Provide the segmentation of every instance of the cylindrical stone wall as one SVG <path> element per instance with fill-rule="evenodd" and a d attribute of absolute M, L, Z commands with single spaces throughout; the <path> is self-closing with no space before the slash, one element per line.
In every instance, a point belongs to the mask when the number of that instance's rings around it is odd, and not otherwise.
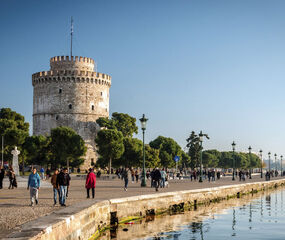
<path fill-rule="evenodd" d="M 75 57 L 70 58 L 66 57 L 54 57 L 50 59 L 51 71 L 41 72 L 33 74 L 32 81 L 34 89 L 33 100 L 33 134 L 36 135 L 50 134 L 51 129 L 61 126 L 65 126 L 70 127 L 76 131 L 84 140 L 87 147 L 87 151 L 83 168 L 89 168 L 92 161 L 96 163 L 97 155 L 94 140 L 99 129 L 95 121 L 100 117 L 109 117 L 109 89 L 111 85 L 111 78 L 109 75 L 93 72 L 94 66 L 94 60 L 89 58 Z"/>

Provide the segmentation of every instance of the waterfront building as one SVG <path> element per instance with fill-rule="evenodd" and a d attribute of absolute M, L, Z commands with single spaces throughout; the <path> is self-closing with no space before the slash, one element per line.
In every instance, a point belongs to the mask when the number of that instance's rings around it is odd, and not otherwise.
<path fill-rule="evenodd" d="M 50 70 L 35 73 L 32 75 L 33 95 L 33 135 L 43 135 L 50 134 L 51 129 L 61 126 L 66 126 L 75 130 L 84 140 L 87 147 L 87 152 L 85 157 L 85 161 L 82 167 L 85 169 L 91 166 L 91 164 L 96 162 L 97 158 L 96 146 L 94 140 L 97 134 L 100 129 L 96 122 L 99 117 L 109 117 L 109 89 L 111 85 L 111 77 L 106 74 L 94 71 L 95 61 L 91 58 L 75 56 L 58 56 L 50 58 Z"/>

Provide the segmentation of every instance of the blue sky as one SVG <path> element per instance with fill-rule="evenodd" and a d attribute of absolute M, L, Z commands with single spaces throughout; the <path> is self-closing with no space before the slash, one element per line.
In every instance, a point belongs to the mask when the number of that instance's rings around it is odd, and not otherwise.
<path fill-rule="evenodd" d="M 236 140 L 237 150 L 246 151 L 250 144 L 254 151 L 262 150 L 285 155 L 285 123 L 285 67 L 285 1 L 271 0 L 184 0 L 140 0 L 116 0 L 98 1 L 92 0 L 78 1 L 56 0 L 42 1 L 0 0 L 0 50 L 1 54 L 0 63 L 1 74 L 0 81 L 0 107 L 9 107 L 24 115 L 28 121 L 32 123 L 32 92 L 31 75 L 37 71 L 49 70 L 49 57 L 69 54 L 69 42 L 70 16 L 74 17 L 74 54 L 93 58 L 98 63 L 98 71 L 112 75 L 112 86 L 110 92 L 110 112 L 125 112 L 139 119 L 144 112 L 149 119 L 147 129 L 146 140 L 150 141 L 160 135 L 174 138 L 183 148 L 186 144 L 185 140 L 192 130 L 207 132 L 211 138 L 205 144 L 206 148 L 216 148 L 220 150 L 231 150 L 231 141 Z M 137 137 L 141 138 L 141 132 Z"/>

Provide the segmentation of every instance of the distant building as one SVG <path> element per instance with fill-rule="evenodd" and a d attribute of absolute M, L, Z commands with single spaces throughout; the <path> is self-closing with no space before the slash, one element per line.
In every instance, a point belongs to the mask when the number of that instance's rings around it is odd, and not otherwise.
<path fill-rule="evenodd" d="M 97 158 L 97 154 L 94 140 L 99 129 L 96 120 L 100 117 L 109 117 L 109 89 L 111 85 L 111 77 L 106 74 L 94 72 L 94 67 L 95 63 L 93 59 L 84 57 L 72 56 L 58 56 L 50 59 L 50 71 L 39 72 L 32 75 L 33 93 L 33 135 L 41 135 L 50 134 L 51 129 L 61 126 L 67 126 L 75 130 L 84 140 L 87 147 L 87 151 L 83 168 L 88 168 L 92 162 L 96 162 Z"/>

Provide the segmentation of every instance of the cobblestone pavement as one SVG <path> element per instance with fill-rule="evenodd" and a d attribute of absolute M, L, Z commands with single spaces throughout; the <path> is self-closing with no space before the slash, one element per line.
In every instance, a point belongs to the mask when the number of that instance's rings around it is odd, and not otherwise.
<path fill-rule="evenodd" d="M 26 188 L 26 183 L 19 184 L 19 188 L 9 190 L 7 187 L 7 177 L 5 180 L 5 188 L 0 190 L 0 238 L 5 236 L 11 229 L 15 228 L 19 225 L 42 216 L 47 215 L 62 208 L 60 205 L 53 206 L 53 193 L 48 180 L 43 185 L 46 187 L 41 188 L 39 192 L 39 204 L 33 207 L 29 206 L 30 202 L 29 193 Z M 123 181 L 118 179 L 108 180 L 97 179 L 95 198 L 96 199 L 87 201 L 95 201 L 139 195 L 156 193 L 154 189 L 149 187 L 150 183 L 148 180 L 148 187 L 144 188 L 140 188 L 140 183 L 132 183 L 130 180 L 128 191 L 124 191 L 123 186 Z M 188 179 L 180 180 L 170 180 L 169 188 L 159 189 L 159 192 L 170 192 L 184 190 L 200 189 L 205 188 L 244 183 L 238 180 L 232 181 L 231 177 L 224 177 L 219 180 L 214 182 L 209 182 L 205 180 L 202 184 L 197 181 L 192 182 Z M 71 205 L 78 202 L 86 200 L 86 191 L 84 187 L 85 180 L 79 177 L 72 176 L 71 184 L 67 201 L 67 206 Z M 245 183 L 261 181 L 265 181 L 259 175 L 255 175 L 252 179 L 247 179 Z M 281 178 L 272 178 L 273 181 Z"/>

